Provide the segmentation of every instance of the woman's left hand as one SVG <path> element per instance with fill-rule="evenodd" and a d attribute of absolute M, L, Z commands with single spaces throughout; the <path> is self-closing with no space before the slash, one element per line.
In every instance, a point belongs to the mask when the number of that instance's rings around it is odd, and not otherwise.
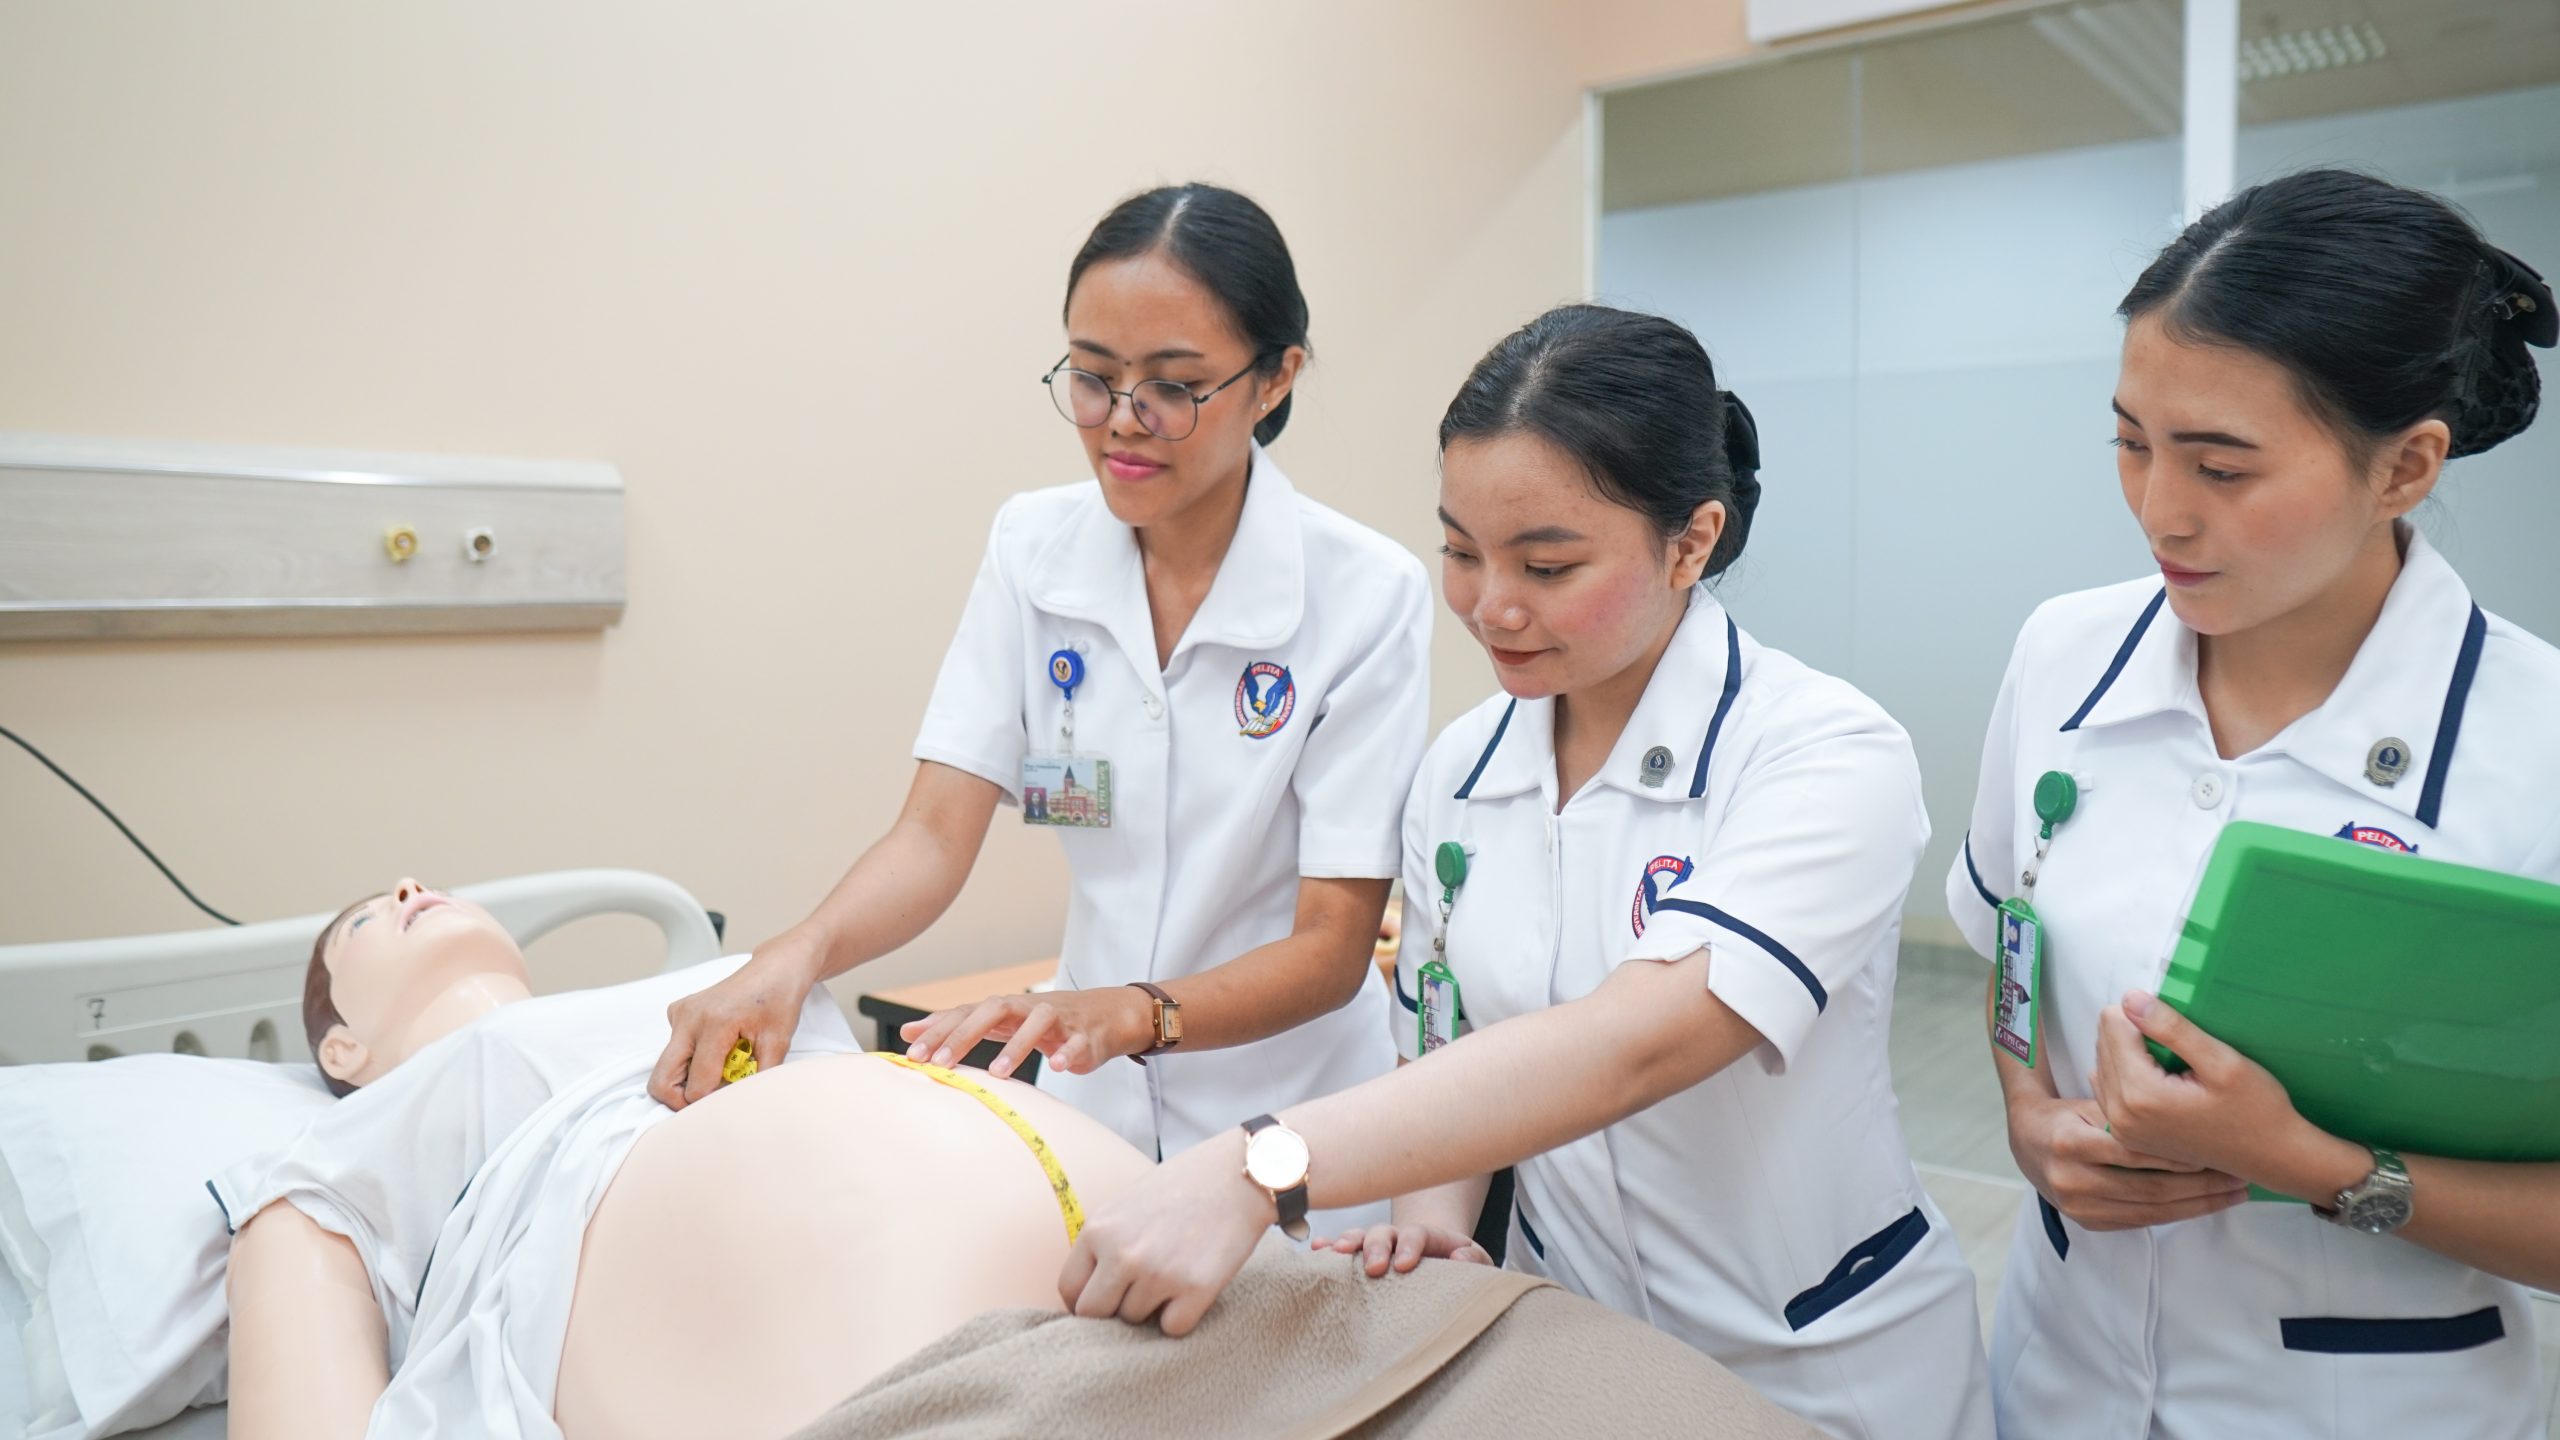
<path fill-rule="evenodd" d="M 1152 1000 L 1134 986 L 1010 994 L 938 1012 L 900 1027 L 900 1038 L 909 1042 L 908 1058 L 948 1067 L 964 1059 L 985 1039 L 1006 1041 L 1002 1052 L 986 1067 L 991 1074 L 1008 1077 L 1035 1048 L 1046 1066 L 1066 1074 L 1085 1074 L 1120 1056 L 1138 1054 L 1153 1045 Z"/>
<path fill-rule="evenodd" d="M 1093 1318 L 1116 1316 L 1136 1325 L 1155 1318 L 1169 1337 L 1187 1335 L 1238 1273 L 1276 1217 L 1271 1196 L 1243 1175 L 1244 1136 L 1233 1129 L 1164 1162 L 1144 1183 L 1089 1218 L 1060 1275 L 1060 1299 L 1073 1314 Z"/>
<path fill-rule="evenodd" d="M 2271 1164 L 2290 1144 L 2317 1132 L 2295 1109 L 2285 1088 L 2268 1070 L 2208 1034 L 2155 996 L 2134 991 L 2100 1013 L 2094 1091 L 2114 1137 L 2129 1148 L 2264 1184 Z M 2157 1041 L 2186 1062 L 2187 1072 L 2173 1075 L 2163 1070 L 2145 1046 L 2146 1039 Z"/>

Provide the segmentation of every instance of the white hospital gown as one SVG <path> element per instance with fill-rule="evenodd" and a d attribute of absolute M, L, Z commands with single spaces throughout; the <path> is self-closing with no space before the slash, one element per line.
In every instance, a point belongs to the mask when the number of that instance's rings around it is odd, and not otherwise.
<path fill-rule="evenodd" d="M 368 1432 L 375 1436 L 457 1433 L 552 1436 L 551 1396 L 585 1222 L 632 1142 L 670 1113 L 645 1094 L 648 1073 L 669 1035 L 667 1005 L 719 981 L 745 962 L 740 955 L 631 984 L 520 1001 L 438 1041 L 319 1117 L 281 1151 L 235 1164 L 207 1183 L 233 1227 L 280 1199 L 356 1245 L 387 1323 L 393 1380 Z M 806 1001 L 789 1052 L 792 1059 L 860 1051 L 839 1007 L 821 986 Z M 487 1312 L 502 1297 L 521 1311 L 499 1328 Z M 501 1261 L 522 1270 L 500 1280 Z"/>

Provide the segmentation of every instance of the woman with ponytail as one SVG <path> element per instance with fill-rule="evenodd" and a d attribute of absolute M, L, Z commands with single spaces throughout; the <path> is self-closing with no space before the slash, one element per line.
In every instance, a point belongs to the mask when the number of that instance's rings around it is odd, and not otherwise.
<path fill-rule="evenodd" d="M 1398 1041 L 1411 1065 L 1362 1086 L 1255 1119 L 1171 1161 L 1144 1187 L 1098 1213 L 1069 1259 L 1061 1289 L 1075 1310 L 1189 1330 L 1275 1218 L 1394 1197 L 1394 1221 L 1334 1239 L 1380 1277 L 1430 1258 L 1488 1259 L 1471 1238 L 1494 1170 L 1517 1167 L 1507 1261 L 1677 1335 L 1834 1437 L 1987 1437 L 1991 1425 L 1971 1273 L 1913 1171 L 1890 1087 L 1886 1051 L 1900 915 L 1927 832 L 1916 763 L 1904 731 L 1856 689 L 1752 640 L 1706 587 L 1741 555 L 1759 493 L 1759 438 L 1742 400 L 1722 390 L 1697 338 L 1669 320 L 1580 304 L 1551 311 L 1496 345 L 1463 385 L 1440 426 L 1445 599 L 1490 658 L 1503 691 L 1444 730 L 1426 756 L 1403 819 L 1407 929 L 1399 958 Z"/>
<path fill-rule="evenodd" d="M 2156 1000 L 2153 992 L 2207 856 L 2228 821 L 2254 821 L 2560 882 L 2560 651 L 2475 605 L 2461 577 L 2409 521 L 2454 458 L 2489 450 L 2532 423 L 2541 390 L 2530 350 L 2560 340 L 2551 288 L 2439 199 L 2362 175 L 2325 169 L 2257 185 L 2207 213 L 2161 253 L 2122 302 L 2127 328 L 2112 409 L 2122 491 L 2158 562 L 2157 575 L 2047 601 L 2020 634 L 1989 728 L 1969 842 L 1946 887 L 1956 918 L 1986 958 L 2004 952 L 2003 899 L 2027 883 L 2046 938 L 2039 1045 L 1995 1046 L 2012 1149 L 2030 1185 L 2006 1267 L 1992 1348 L 2000 1432 L 2010 1436 L 2540 1437 L 2545 1403 L 2525 1286 L 2560 1287 L 2560 1165 L 2478 1163 L 2379 1151 L 2309 1123 L 2273 1076 Z M 2047 772 L 2068 773 L 2088 799 L 2051 831 L 2032 800 Z M 2409 955 L 2414 969 L 2475 965 L 2479 956 Z M 2175 1077 L 2152 1060 L 2146 1039 L 2189 1062 Z M 2249 1204 L 2250 1186 L 2313 1202 Z"/>

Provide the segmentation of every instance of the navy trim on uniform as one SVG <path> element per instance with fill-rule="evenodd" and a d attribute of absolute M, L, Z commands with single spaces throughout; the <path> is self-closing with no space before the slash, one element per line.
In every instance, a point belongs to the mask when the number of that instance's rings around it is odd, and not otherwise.
<path fill-rule="evenodd" d="M 1741 679 L 1738 640 L 1738 627 L 1728 614 L 1728 644 L 1727 667 L 1720 696 L 1696 764 L 1690 796 L 1697 799 L 1705 794 L 1710 762 L 1720 731 L 1735 700 Z"/>
<path fill-rule="evenodd" d="M 2071 732 L 2077 729 L 2120 675 L 2165 600 L 2166 592 L 2165 586 L 2145 608 L 2121 644 L 2103 675 L 2075 713 L 2060 728 L 2062 732 Z"/>
<path fill-rule="evenodd" d="M 2040 1194 L 2037 1198 L 2044 1229 L 2058 1259 L 2067 1260 L 2070 1241 L 2057 1208 Z"/>
<path fill-rule="evenodd" d="M 1986 905 L 1997 910 L 2000 904 L 1981 877 L 1970 849 L 1970 836 L 1968 831 L 1963 842 L 1963 857 L 1968 875 L 1975 890 Z"/>
<path fill-rule="evenodd" d="M 1666 898 L 1655 904 L 1655 910 L 1675 910 L 1700 916 L 1757 944 L 1778 960 L 1807 988 L 1819 1013 L 1827 1007 L 1827 991 L 1812 970 L 1772 937 L 1713 906 L 1701 902 Z"/>
<path fill-rule="evenodd" d="M 1494 732 L 1473 769 L 1452 798 L 1464 801 L 1470 797 L 1473 788 L 1487 767 L 1501 742 L 1517 705 L 1516 698 L 1507 706 Z"/>
<path fill-rule="evenodd" d="M 1522 1234 L 1534 1254 L 1542 1261 L 1545 1257 L 1545 1246 L 1532 1228 L 1524 1210 L 1515 1210 Z"/>
<path fill-rule="evenodd" d="M 227 1205 L 212 1180 L 206 1180 L 205 1186 L 224 1218 L 227 1234 L 237 1236 L 237 1227 L 230 1217 Z"/>
<path fill-rule="evenodd" d="M 1925 1213 L 1916 1207 L 1846 1253 L 1823 1280 L 1790 1300 L 1782 1313 L 1791 1329 L 1799 1332 L 1872 1286 L 1909 1254 L 1926 1235 L 1930 1227 Z"/>
<path fill-rule="evenodd" d="M 1391 986 L 1399 1002 L 1406 1011 L 1418 1014 L 1418 999 L 1407 997 L 1401 985 L 1401 971 L 1391 981 Z"/>
<path fill-rule="evenodd" d="M 2495 1305 L 2462 1315 L 2426 1318 L 2293 1317 L 2280 1320 L 2283 1347 L 2290 1351 L 2340 1355 L 2449 1353 L 2487 1345 L 2505 1337 L 2502 1313 Z"/>
<path fill-rule="evenodd" d="M 2448 771 L 2485 639 L 2485 615 L 2475 602 L 2471 610 L 2442 711 L 2416 816 L 2428 828 L 2438 828 L 2438 816 Z"/>

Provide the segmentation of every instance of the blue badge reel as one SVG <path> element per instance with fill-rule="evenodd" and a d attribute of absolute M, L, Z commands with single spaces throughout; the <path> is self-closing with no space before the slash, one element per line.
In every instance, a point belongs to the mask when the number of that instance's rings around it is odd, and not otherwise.
<path fill-rule="evenodd" d="M 1074 703 L 1076 691 L 1087 676 L 1083 656 L 1072 648 L 1060 648 L 1049 657 L 1049 678 L 1062 696 L 1058 749 L 1026 753 L 1020 768 L 1021 812 L 1025 824 L 1073 828 L 1107 828 L 1111 825 L 1112 785 L 1110 761 L 1101 756 L 1078 753 L 1074 740 Z"/>

